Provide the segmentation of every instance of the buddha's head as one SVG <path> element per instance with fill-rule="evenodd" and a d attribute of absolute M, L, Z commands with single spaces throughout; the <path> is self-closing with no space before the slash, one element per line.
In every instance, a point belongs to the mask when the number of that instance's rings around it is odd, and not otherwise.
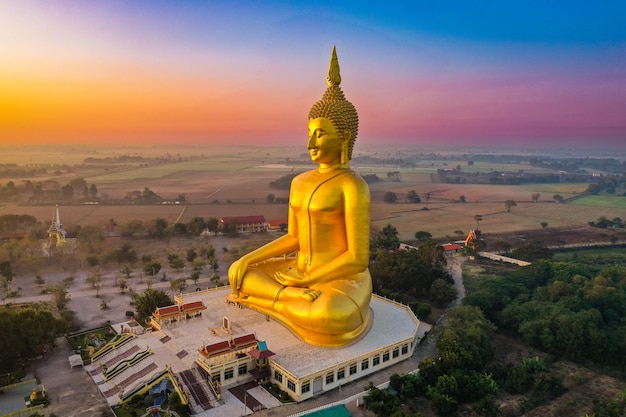
<path fill-rule="evenodd" d="M 309 113 L 309 120 L 321 118 L 328 119 L 333 125 L 337 134 L 345 141 L 342 151 L 342 162 L 347 163 L 352 157 L 352 152 L 358 131 L 358 115 L 354 106 L 345 97 L 343 92 L 340 87 L 341 79 L 339 66 L 335 48 L 333 48 L 327 79 L 328 87 L 321 100 L 317 101 L 312 107 Z"/>

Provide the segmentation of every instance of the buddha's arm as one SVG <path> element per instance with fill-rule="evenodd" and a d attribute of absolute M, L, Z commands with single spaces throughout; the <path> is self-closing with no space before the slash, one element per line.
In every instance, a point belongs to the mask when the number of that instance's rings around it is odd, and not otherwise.
<path fill-rule="evenodd" d="M 367 268 L 369 260 L 370 203 L 369 189 L 365 183 L 360 181 L 346 183 L 343 189 L 346 232 L 347 250 L 330 261 L 318 266 L 310 271 L 309 280 L 310 285 L 317 284 L 352 275 L 363 271 Z"/>

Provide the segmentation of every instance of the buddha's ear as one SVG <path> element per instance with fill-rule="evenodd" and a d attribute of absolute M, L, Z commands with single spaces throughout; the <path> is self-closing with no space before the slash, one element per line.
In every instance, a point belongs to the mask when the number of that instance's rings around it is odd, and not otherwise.
<path fill-rule="evenodd" d="M 341 163 L 342 165 L 346 165 L 349 161 L 349 145 L 351 138 L 351 134 L 350 130 L 344 130 L 341 139 L 342 139 L 341 154 Z"/>

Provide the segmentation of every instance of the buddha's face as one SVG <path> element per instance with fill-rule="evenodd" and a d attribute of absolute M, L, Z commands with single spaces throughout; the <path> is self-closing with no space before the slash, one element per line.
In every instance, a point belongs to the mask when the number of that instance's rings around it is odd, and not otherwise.
<path fill-rule="evenodd" d="M 329 119 L 321 117 L 309 120 L 308 128 L 309 140 L 307 145 L 312 161 L 322 164 L 331 165 L 340 163 L 341 159 L 342 138 L 338 134 L 334 125 Z"/>

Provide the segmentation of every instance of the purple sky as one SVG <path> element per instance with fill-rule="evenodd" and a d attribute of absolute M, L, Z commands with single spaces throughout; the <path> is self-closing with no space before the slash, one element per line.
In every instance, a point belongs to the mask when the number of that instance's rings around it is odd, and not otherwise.
<path fill-rule="evenodd" d="M 626 146 L 626 2 L 540 1 L 348 2 L 248 1 L 220 2 L 4 0 L 0 6 L 0 144 L 71 142 L 75 143 L 108 142 L 292 143 L 305 140 L 306 119 L 310 106 L 323 95 L 330 51 L 336 44 L 346 97 L 356 105 L 361 121 L 358 140 L 364 143 L 466 144 L 514 144 L 555 146 L 598 145 Z"/>

